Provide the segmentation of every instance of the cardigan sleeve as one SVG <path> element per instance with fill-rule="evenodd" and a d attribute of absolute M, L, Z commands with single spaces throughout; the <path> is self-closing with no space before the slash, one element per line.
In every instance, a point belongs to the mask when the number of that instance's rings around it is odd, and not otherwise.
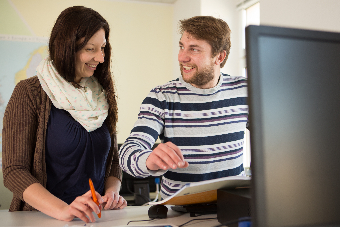
<path fill-rule="evenodd" d="M 111 135 L 111 146 L 107 160 L 107 166 L 106 170 L 107 174 L 106 176 L 113 176 L 117 178 L 121 181 L 122 181 L 122 170 L 119 164 L 118 149 L 117 137 L 116 134 L 112 134 L 114 135 Z"/>
<path fill-rule="evenodd" d="M 3 120 L 2 141 L 3 172 L 4 184 L 8 189 L 14 193 L 14 197 L 17 197 L 23 200 L 23 193 L 27 187 L 34 183 L 40 183 L 31 173 L 36 142 L 36 135 L 38 124 L 38 117 L 36 109 L 36 104 L 34 101 L 33 94 L 28 93 L 28 83 L 22 81 L 17 84 L 14 90 L 6 108 Z"/>

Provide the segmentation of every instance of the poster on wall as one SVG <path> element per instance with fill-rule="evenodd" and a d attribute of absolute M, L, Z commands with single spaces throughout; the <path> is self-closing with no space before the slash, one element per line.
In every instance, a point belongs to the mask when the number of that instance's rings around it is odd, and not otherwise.
<path fill-rule="evenodd" d="M 0 154 L 2 151 L 2 138 L 3 118 L 6 106 L 10 98 L 16 84 L 20 81 L 28 78 L 34 76 L 36 72 L 36 68 L 41 61 L 48 55 L 48 51 L 47 47 L 48 43 L 48 39 L 41 37 L 24 36 L 4 35 L 0 35 L 0 53 L 1 51 L 0 60 L 1 64 L 0 71 L 0 141 Z M 0 157 L 0 166 L 1 164 L 1 155 Z"/>

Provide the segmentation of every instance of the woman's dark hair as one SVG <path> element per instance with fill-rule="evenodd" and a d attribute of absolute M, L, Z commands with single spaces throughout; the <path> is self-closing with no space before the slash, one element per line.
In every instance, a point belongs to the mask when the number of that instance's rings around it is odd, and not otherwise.
<path fill-rule="evenodd" d="M 73 6 L 62 11 L 56 21 L 51 33 L 49 41 L 49 52 L 53 65 L 61 76 L 62 77 L 69 82 L 73 83 L 75 78 L 75 66 L 76 52 L 82 49 L 94 34 L 101 29 L 105 30 L 106 45 L 104 51 L 105 55 L 104 62 L 98 65 L 93 76 L 96 77 L 106 92 L 106 96 L 109 106 L 108 116 L 106 120 L 109 126 L 110 134 L 116 133 L 116 125 L 118 118 L 118 110 L 113 80 L 110 69 L 111 55 L 111 48 L 109 38 L 110 29 L 107 22 L 99 13 L 92 9 L 82 6 Z"/>

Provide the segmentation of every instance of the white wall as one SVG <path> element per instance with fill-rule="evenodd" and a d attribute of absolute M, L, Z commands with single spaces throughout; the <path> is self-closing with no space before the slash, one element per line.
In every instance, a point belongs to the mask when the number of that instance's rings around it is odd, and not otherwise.
<path fill-rule="evenodd" d="M 60 0 L 56 1 L 36 0 L 22 1 L 24 0 L 0 0 L 0 34 L 9 36 L 16 35 L 20 36 L 45 37 L 49 37 L 52 28 L 60 12 L 66 8 L 75 5 L 82 5 L 92 8 L 100 13 L 108 22 L 111 30 L 110 37 L 110 42 L 112 46 L 112 70 L 118 95 L 118 105 L 119 119 L 117 127 L 118 133 L 118 143 L 123 143 L 130 133 L 137 118 L 140 104 L 152 88 L 156 86 L 172 79 L 173 75 L 172 39 L 173 8 L 173 4 L 147 3 L 132 1 L 110 0 Z M 11 198 L 11 193 L 3 186 L 1 169 L 0 171 L 0 199 L 1 209 L 8 209 Z M 0 49 L 2 55 L 5 60 L 7 56 L 4 51 Z M 1 87 L 3 81 L 0 74 L 0 93 L 2 92 Z M 1 146 L 1 134 L 2 126 L 0 123 L 0 148 Z M 15 81 L 15 75 L 10 75 Z"/>
<path fill-rule="evenodd" d="M 172 33 L 173 40 L 172 44 L 173 52 L 172 56 L 173 58 L 173 79 L 178 78 L 180 75 L 179 64 L 177 59 L 179 48 L 179 41 L 181 37 L 179 31 L 179 21 L 183 19 L 187 19 L 192 17 L 201 15 L 201 0 L 178 0 L 174 3 L 173 24 L 173 35 Z"/>
<path fill-rule="evenodd" d="M 340 32 L 340 0 L 260 0 L 260 17 L 261 25 L 268 25 L 277 26 L 292 27 L 306 29 Z"/>
<path fill-rule="evenodd" d="M 112 46 L 112 70 L 118 95 L 118 122 L 117 126 L 118 134 L 118 143 L 123 143 L 129 135 L 138 115 L 140 104 L 152 88 L 156 86 L 172 79 L 173 75 L 173 65 L 174 59 L 172 55 L 173 50 L 172 43 L 173 4 L 152 3 L 132 1 L 112 0 L 60 0 L 56 1 L 36 0 L 22 1 L 24 0 L 0 0 L 0 34 L 9 35 L 20 35 L 43 37 L 49 37 L 52 28 L 57 18 L 61 11 L 68 7 L 76 5 L 82 5 L 92 8 L 100 13 L 108 22 L 111 30 L 110 37 L 110 42 Z"/>
<path fill-rule="evenodd" d="M 236 10 L 237 0 L 201 0 L 201 15 L 208 16 L 213 16 L 217 18 L 224 20 L 229 26 L 231 30 L 231 47 L 230 54 L 227 61 L 225 65 L 221 70 L 224 73 L 228 74 L 232 76 L 242 76 L 242 67 L 240 63 L 241 59 L 241 53 L 242 43 L 241 35 L 242 35 L 241 31 L 242 27 L 241 19 L 241 12 Z"/>

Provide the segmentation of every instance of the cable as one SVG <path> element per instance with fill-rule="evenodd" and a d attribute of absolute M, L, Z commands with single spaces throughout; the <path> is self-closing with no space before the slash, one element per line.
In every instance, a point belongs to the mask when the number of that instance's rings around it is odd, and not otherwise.
<path fill-rule="evenodd" d="M 134 195 L 134 196 L 138 196 L 142 198 L 146 201 L 146 203 L 150 202 L 150 199 L 145 196 L 144 195 L 133 192 L 131 190 L 128 183 L 126 184 L 127 186 L 128 191 Z"/>
<path fill-rule="evenodd" d="M 153 217 L 152 219 L 144 220 L 136 220 L 130 221 L 126 224 L 129 225 L 129 223 L 134 222 L 148 221 L 151 221 L 155 219 Z"/>
<path fill-rule="evenodd" d="M 202 218 L 200 219 L 193 219 L 185 223 L 178 226 L 179 227 L 181 227 L 193 221 L 200 220 L 205 220 L 216 219 L 218 218 Z"/>
<path fill-rule="evenodd" d="M 156 195 L 155 199 L 151 202 L 155 202 L 159 199 L 158 198 L 160 191 L 159 189 L 160 179 L 158 178 L 153 179 L 155 180 L 156 188 Z"/>
<path fill-rule="evenodd" d="M 251 217 L 244 217 L 237 219 L 233 220 L 223 223 L 220 225 L 214 226 L 217 227 L 225 226 L 229 225 L 234 224 L 241 222 L 246 222 L 251 221 Z"/>

